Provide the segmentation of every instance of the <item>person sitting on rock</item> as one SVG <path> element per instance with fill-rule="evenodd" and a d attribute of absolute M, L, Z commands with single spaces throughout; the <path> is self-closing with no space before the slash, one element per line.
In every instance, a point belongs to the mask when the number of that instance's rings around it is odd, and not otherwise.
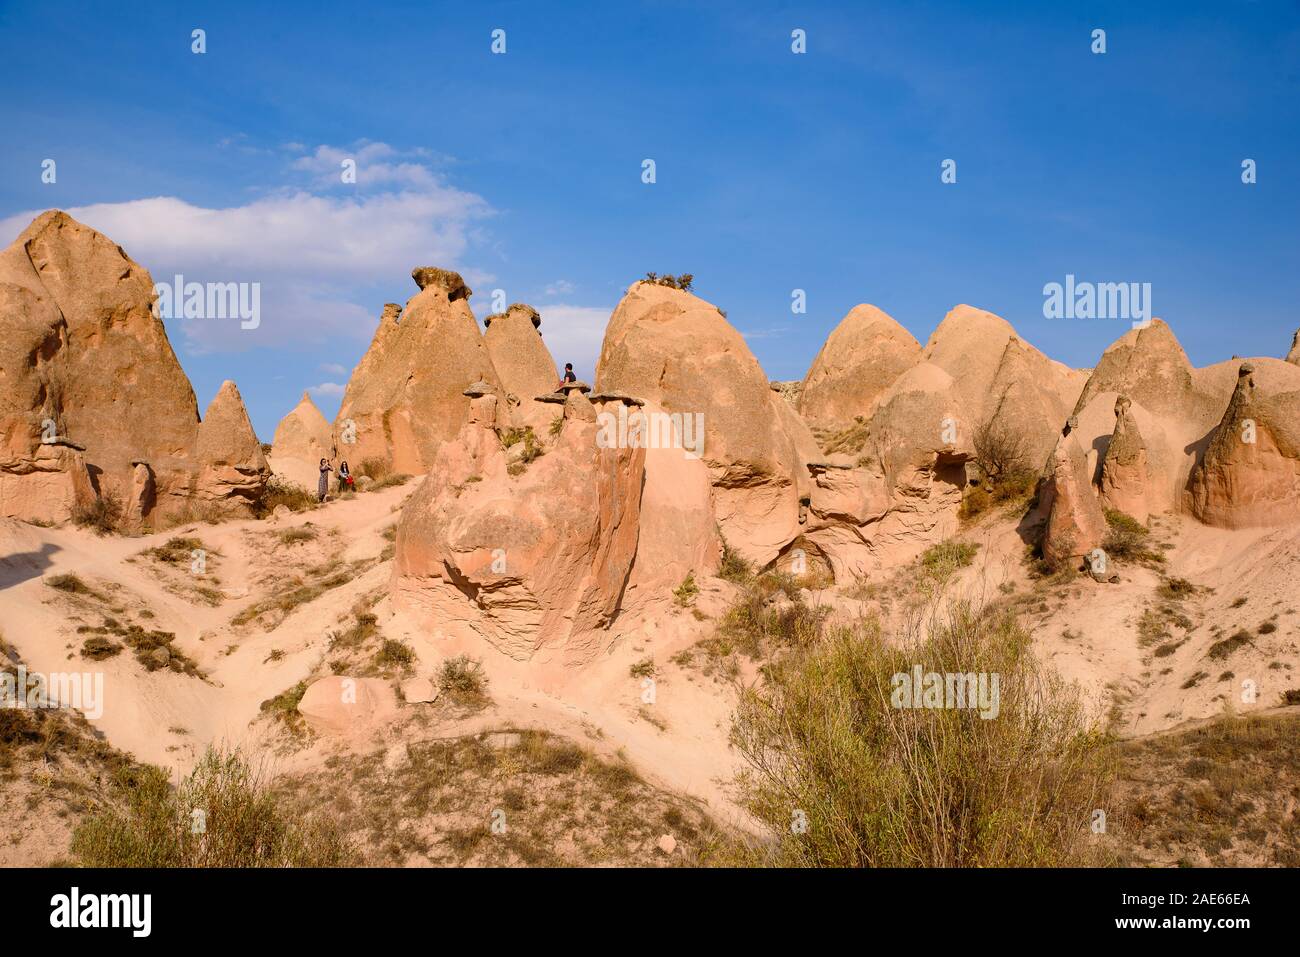
<path fill-rule="evenodd" d="M 320 461 L 319 471 L 318 492 L 318 500 L 323 503 L 326 498 L 328 490 L 328 480 L 332 469 L 327 459 L 323 458 Z"/>
<path fill-rule="evenodd" d="M 566 382 L 572 382 L 577 381 L 573 369 L 572 363 L 566 363 L 564 373 L 558 383 L 555 391 L 560 392 Z"/>
<path fill-rule="evenodd" d="M 352 489 L 354 486 L 354 480 L 350 473 L 349 467 L 347 462 L 343 461 L 340 466 L 338 474 L 340 492 Z"/>

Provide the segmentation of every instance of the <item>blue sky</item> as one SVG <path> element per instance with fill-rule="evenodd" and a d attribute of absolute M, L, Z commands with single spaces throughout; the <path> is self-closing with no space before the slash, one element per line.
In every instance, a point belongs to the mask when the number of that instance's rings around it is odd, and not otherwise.
<path fill-rule="evenodd" d="M 180 270 L 188 280 L 261 283 L 262 326 L 246 331 L 230 320 L 168 320 L 169 335 L 204 407 L 225 377 L 236 379 L 264 441 L 306 387 L 332 417 L 348 372 L 365 350 L 383 303 L 409 299 L 413 265 L 450 265 L 468 276 L 479 316 L 490 311 L 492 289 L 538 306 L 552 352 L 590 378 L 606 318 L 627 284 L 647 271 L 695 273 L 696 291 L 728 312 L 772 378 L 801 378 L 829 331 L 855 303 L 875 302 L 924 340 L 949 308 L 964 301 L 1006 316 L 1036 346 L 1071 365 L 1088 366 L 1129 326 L 1123 320 L 1045 320 L 1042 287 L 1067 275 L 1099 282 L 1151 282 L 1155 314 L 1168 320 L 1197 365 L 1241 354 L 1283 355 L 1300 320 L 1300 7 L 1295 3 L 740 3 L 185 3 L 0 3 L 0 230 L 8 243 L 31 211 L 60 206 L 107 232 L 161 281 Z M 358 183 L 340 183 L 340 158 L 358 159 Z M 808 313 L 791 314 L 792 289 L 807 290 Z M 1257 161 L 1258 183 L 1241 183 L 1242 159 Z M 940 163 L 956 159 L 957 183 L 940 182 Z M 807 31 L 807 54 L 791 53 L 793 29 Z M 192 29 L 206 30 L 207 53 L 191 53 Z M 1106 54 L 1091 53 L 1092 29 L 1106 30 Z M 506 30 L 506 54 L 490 52 L 492 30 Z M 57 182 L 41 183 L 41 162 L 56 160 Z M 643 159 L 656 161 L 657 183 L 641 183 Z"/>

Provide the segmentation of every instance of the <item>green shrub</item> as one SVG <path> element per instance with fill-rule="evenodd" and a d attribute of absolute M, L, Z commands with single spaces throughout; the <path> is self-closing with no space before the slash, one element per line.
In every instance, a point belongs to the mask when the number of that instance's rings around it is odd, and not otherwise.
<path fill-rule="evenodd" d="M 403 668 L 411 665 L 415 659 L 415 653 L 409 646 L 400 641 L 392 639 L 385 639 L 376 655 L 375 661 L 382 667 L 394 666 Z"/>
<path fill-rule="evenodd" d="M 693 284 L 693 274 L 684 274 L 677 276 L 666 274 L 662 276 L 653 272 L 648 272 L 643 282 L 671 287 L 685 291 L 689 291 Z"/>
<path fill-rule="evenodd" d="M 392 474 L 392 469 L 385 459 L 377 457 L 370 457 L 362 460 L 357 469 L 357 474 L 367 476 L 374 482 L 380 481 Z"/>
<path fill-rule="evenodd" d="M 815 642 L 820 636 L 828 608 L 810 606 L 801 598 L 799 582 L 791 575 L 780 572 L 767 572 L 750 580 L 743 593 L 721 618 L 714 638 L 710 640 L 714 651 L 725 655 L 734 649 L 753 659 L 759 659 L 784 647 L 803 646 Z"/>
<path fill-rule="evenodd" d="M 959 569 L 972 564 L 979 548 L 979 544 L 952 540 L 946 540 L 927 549 L 921 556 L 919 560 L 922 569 L 929 577 L 945 579 Z"/>
<path fill-rule="evenodd" d="M 82 656 L 91 660 L 98 661 L 113 657 L 121 652 L 122 646 L 102 636 L 97 635 L 86 639 L 83 643 L 81 651 Z"/>
<path fill-rule="evenodd" d="M 953 604 L 929 633 L 885 641 L 875 622 L 837 630 L 819 642 L 781 657 L 766 669 L 766 682 L 741 694 L 731 739 L 751 769 L 740 780 L 743 804 L 767 827 L 771 841 L 746 853 L 749 862 L 780 866 L 905 867 L 1056 866 L 1081 863 L 1088 856 L 1089 824 L 1094 808 L 1105 807 L 1114 771 L 1113 744 L 1088 717 L 1076 688 L 1041 670 L 1032 653 L 1030 636 L 1009 615 L 995 616 L 964 604 Z M 927 672 L 998 675 L 997 717 L 986 720 L 969 708 L 894 708 L 895 676 L 911 673 L 917 663 Z"/>
<path fill-rule="evenodd" d="M 91 597 L 99 597 L 97 593 L 74 573 L 65 573 L 45 578 L 45 584 L 49 587 L 66 592 Z"/>
<path fill-rule="evenodd" d="M 79 863 L 87 867 L 122 868 L 157 868 L 336 867 L 350 864 L 356 852 L 325 815 L 307 816 L 282 809 L 269 789 L 269 779 L 237 751 L 223 753 L 210 748 L 192 771 L 175 789 L 170 786 L 167 773 L 155 766 L 123 770 L 113 783 L 124 807 L 104 809 L 82 821 L 74 831 L 71 851 Z"/>
<path fill-rule="evenodd" d="M 437 682 L 440 691 L 463 701 L 479 701 L 485 696 L 487 680 L 482 671 L 481 663 L 463 654 L 446 660 L 439 671 Z"/>
<path fill-rule="evenodd" d="M 196 537 L 183 537 L 177 536 L 167 540 L 164 544 L 145 550 L 144 554 L 156 560 L 169 564 L 188 564 L 192 559 L 192 551 L 205 549 L 204 541 Z"/>
<path fill-rule="evenodd" d="M 410 480 L 411 476 L 405 473 L 395 473 L 390 473 L 379 479 L 374 480 L 366 487 L 366 491 L 371 492 L 377 491 L 391 487 L 404 485 Z"/>
<path fill-rule="evenodd" d="M 699 588 L 696 582 L 692 570 L 686 577 L 678 588 L 673 591 L 676 604 L 681 607 L 686 607 L 692 604 L 699 592 Z"/>
<path fill-rule="evenodd" d="M 272 513 L 276 507 L 283 505 L 292 511 L 297 512 L 308 510 L 318 507 L 319 503 L 316 494 L 295 483 L 286 480 L 276 475 L 272 475 L 254 506 L 254 513 L 260 517 L 264 517 Z"/>
<path fill-rule="evenodd" d="M 1033 471 L 1026 469 L 1017 469 L 1000 474 L 996 480 L 988 478 L 978 484 L 967 484 L 959 511 L 959 517 L 964 521 L 970 521 L 994 508 L 1000 508 L 1011 511 L 1021 511 L 1031 506 L 1034 501 L 1038 477 Z"/>
<path fill-rule="evenodd" d="M 721 561 L 717 576 L 737 584 L 744 584 L 753 579 L 755 572 L 753 563 L 744 558 L 723 539 Z"/>
<path fill-rule="evenodd" d="M 629 669 L 629 676 L 635 678 L 639 678 L 654 677 L 656 673 L 656 668 L 652 657 L 648 657 L 633 664 Z"/>
<path fill-rule="evenodd" d="M 91 529 L 101 535 L 112 533 L 118 531 L 122 523 L 124 513 L 120 501 L 112 494 L 102 494 L 90 502 L 77 505 L 72 511 L 71 517 L 74 524 Z"/>
<path fill-rule="evenodd" d="M 1145 544 L 1150 531 L 1144 525 L 1121 511 L 1107 508 L 1105 515 L 1109 531 L 1101 544 L 1108 557 L 1131 560 L 1141 559 L 1150 555 Z"/>
<path fill-rule="evenodd" d="M 1253 644 L 1251 635 L 1244 630 L 1239 630 L 1231 636 L 1213 643 L 1208 650 L 1207 655 L 1211 660 L 1222 660 L 1229 657 L 1243 646 Z"/>

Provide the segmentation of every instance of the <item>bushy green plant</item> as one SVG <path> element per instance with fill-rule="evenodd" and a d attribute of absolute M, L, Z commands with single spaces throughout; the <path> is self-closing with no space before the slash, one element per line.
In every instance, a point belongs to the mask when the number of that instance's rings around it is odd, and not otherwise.
<path fill-rule="evenodd" d="M 836 629 L 821 641 L 781 656 L 767 667 L 765 682 L 742 693 L 731 738 L 750 768 L 740 781 L 743 803 L 769 830 L 770 842 L 748 851 L 749 862 L 783 866 L 903 867 L 1056 866 L 1080 863 L 1089 857 L 1089 825 L 1094 808 L 1103 807 L 1115 771 L 1111 740 L 1090 719 L 1076 689 L 1041 669 L 1030 650 L 1030 637 L 1013 618 L 956 602 L 928 632 L 887 641 L 874 621 Z M 997 716 L 985 720 L 973 709 L 895 707 L 896 674 L 911 674 L 916 663 L 929 672 L 998 675 Z"/>
<path fill-rule="evenodd" d="M 223 752 L 210 748 L 188 776 L 173 789 L 165 772 L 156 767 L 128 768 L 119 773 L 114 785 L 122 806 L 107 808 L 85 819 L 74 831 L 71 852 L 86 867 L 128 868 L 139 867 L 335 867 L 350 864 L 355 852 L 326 817 L 305 816 L 282 809 L 269 789 L 269 777 L 237 751 Z"/>

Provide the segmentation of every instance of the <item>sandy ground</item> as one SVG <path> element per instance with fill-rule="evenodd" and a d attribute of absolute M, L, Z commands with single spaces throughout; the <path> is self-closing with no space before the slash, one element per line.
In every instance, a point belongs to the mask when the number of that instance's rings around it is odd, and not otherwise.
<path fill-rule="evenodd" d="M 322 675 L 331 632 L 345 625 L 357 600 L 385 594 L 393 563 L 379 560 L 401 502 L 415 487 L 409 483 L 278 520 L 185 525 L 146 537 L 102 537 L 75 527 L 43 528 L 5 519 L 0 525 L 0 608 L 4 635 L 31 671 L 103 671 L 105 685 L 103 714 L 91 722 L 113 745 L 147 762 L 184 774 L 209 742 L 237 745 L 257 754 L 275 750 L 274 764 L 286 772 L 310 771 L 341 750 L 369 751 L 392 744 L 409 723 L 315 735 L 305 748 L 287 752 L 274 724 L 261 714 L 261 703 L 310 677 Z M 614 644 L 606 658 L 579 673 L 547 674 L 543 687 L 536 670 L 480 644 L 470 649 L 420 627 L 382 596 L 373 607 L 383 636 L 407 642 L 417 654 L 416 675 L 431 676 L 446 657 L 465 652 L 482 659 L 493 704 L 478 715 L 434 728 L 430 733 L 443 737 L 499 728 L 537 728 L 573 738 L 599 754 L 627 758 L 650 783 L 701 800 L 718 821 L 744 824 L 727 793 L 737 763 L 726 745 L 735 688 L 682 673 L 666 663 L 671 655 L 703 638 L 710 626 L 675 608 Z M 95 625 L 106 615 L 176 634 L 174 646 L 195 661 L 204 679 L 163 669 L 148 673 L 128 651 L 98 663 L 81 658 L 79 626 Z M 356 578 L 295 609 L 269 630 L 230 622 L 243 610 L 284 588 L 284 574 L 316 561 L 369 563 Z M 177 536 L 200 537 L 208 553 L 205 575 L 190 576 L 187 566 L 166 567 L 140 554 Z M 66 594 L 46 585 L 51 576 L 73 573 L 108 600 Z M 651 704 L 642 699 L 651 689 L 628 668 L 648 656 L 657 661 Z M 718 581 L 697 603 L 720 612 L 732 587 Z M 318 533 L 311 543 L 286 545 L 278 539 L 285 530 L 308 525 Z M 219 589 L 225 600 L 212 607 L 190 590 L 197 583 Z"/>
<path fill-rule="evenodd" d="M 0 521 L 0 614 L 4 635 L 31 671 L 103 671 L 105 683 L 104 713 L 91 721 L 116 748 L 182 774 L 213 741 L 273 756 L 277 767 L 292 773 L 318 770 L 330 756 L 395 747 L 410 733 L 447 737 L 498 729 L 535 728 L 571 738 L 605 757 L 625 758 L 653 785 L 697 799 L 720 824 L 751 826 L 732 800 L 731 784 L 740 762 L 727 741 L 738 684 L 670 663 L 671 656 L 708 636 L 736 588 L 717 579 L 704 584 L 696 605 L 705 618 L 670 605 L 615 642 L 606 657 L 578 671 L 555 671 L 510 659 L 481 643 L 474 647 L 419 626 L 386 597 L 393 563 L 383 560 L 385 536 L 413 482 L 276 520 L 189 525 L 145 537 L 99 537 L 85 530 Z M 1225 712 L 1276 708 L 1284 691 L 1300 686 L 1300 528 L 1232 532 L 1165 515 L 1150 537 L 1165 546 L 1166 568 L 1118 566 L 1118 582 L 1102 584 L 1081 576 L 1063 584 L 1031 579 L 1024 561 L 1024 543 L 1009 519 L 993 519 L 961 535 L 981 544 L 977 559 L 954 583 L 956 593 L 984 600 L 1017 596 L 1042 658 L 1081 686 L 1099 714 L 1108 716 L 1125 736 L 1146 735 Z M 383 636 L 404 641 L 417 653 L 416 675 L 431 676 L 444 659 L 464 652 L 483 661 L 493 703 L 480 713 L 432 724 L 407 720 L 418 705 L 403 705 L 394 720 L 341 733 L 320 731 L 288 749 L 282 729 L 261 712 L 261 704 L 305 679 L 326 674 L 330 634 L 351 621 L 358 601 L 370 602 Z M 107 616 L 176 634 L 174 646 L 194 661 L 204 677 L 144 668 L 129 651 L 98 663 L 81 658 L 79 627 L 94 627 Z M 286 614 L 237 625 L 238 614 L 302 580 L 312 566 L 349 568 L 356 576 Z M 177 536 L 200 537 L 209 555 L 203 575 L 193 575 L 184 563 L 169 566 L 140 554 Z M 71 595 L 47 585 L 51 576 L 74 573 L 98 596 Z M 817 596 L 847 615 L 871 606 L 828 591 Z M 1170 578 L 1183 578 L 1196 587 L 1172 601 L 1158 591 Z M 653 686 L 628 673 L 632 664 L 650 657 L 656 664 Z M 1143 644 L 1141 622 L 1149 611 L 1166 635 Z M 285 542 L 284 531 L 307 526 L 314 535 L 303 542 Z M 1224 652 L 1214 644 L 1244 630 L 1250 635 Z M 65 835 L 66 825 L 56 824 L 49 840 Z M 216 589 L 214 605 L 197 588 Z"/>

